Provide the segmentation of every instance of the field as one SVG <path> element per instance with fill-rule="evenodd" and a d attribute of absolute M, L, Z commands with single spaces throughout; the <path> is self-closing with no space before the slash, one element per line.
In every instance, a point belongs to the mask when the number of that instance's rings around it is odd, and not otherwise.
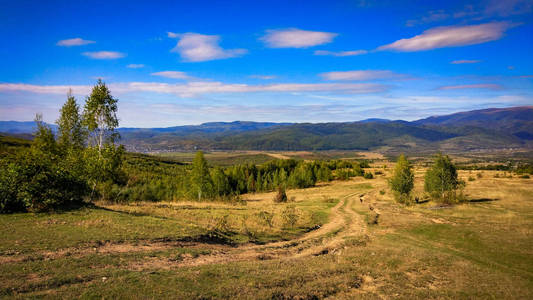
<path fill-rule="evenodd" d="M 240 203 L 230 204 L 211 202 L 146 202 L 127 205 L 100 203 L 77 210 L 49 213 L 0 215 L 0 296 L 17 298 L 71 298 L 75 297 L 92 298 L 258 298 L 262 299 L 443 298 L 532 298 L 533 291 L 533 180 L 515 177 L 508 178 L 495 171 L 460 171 L 461 178 L 475 177 L 465 188 L 469 203 L 448 207 L 428 202 L 409 207 L 401 206 L 393 201 L 386 183 L 387 170 L 380 166 L 384 174 L 370 180 L 357 177 L 347 181 L 336 181 L 306 189 L 288 191 L 289 203 L 273 203 L 274 193 L 245 194 Z M 423 169 L 417 166 L 416 193 L 421 193 Z"/>

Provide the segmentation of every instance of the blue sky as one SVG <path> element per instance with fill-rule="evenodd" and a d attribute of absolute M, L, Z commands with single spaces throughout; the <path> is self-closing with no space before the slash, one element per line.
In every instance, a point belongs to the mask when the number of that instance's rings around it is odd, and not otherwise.
<path fill-rule="evenodd" d="M 103 78 L 119 101 L 119 116 L 122 127 L 160 127 L 216 121 L 248 120 L 253 121 L 300 122 L 354 121 L 372 117 L 411 120 L 434 115 L 481 108 L 533 105 L 533 0 L 431 1 L 155 1 L 1 1 L 0 33 L 4 40 L 0 53 L 0 120 L 31 120 L 37 112 L 43 113 L 45 121 L 53 123 L 70 87 L 81 105 L 97 78 Z"/>

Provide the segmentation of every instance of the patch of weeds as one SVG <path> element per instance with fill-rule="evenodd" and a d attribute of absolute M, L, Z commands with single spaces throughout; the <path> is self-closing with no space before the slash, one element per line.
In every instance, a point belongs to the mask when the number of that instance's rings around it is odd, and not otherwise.
<path fill-rule="evenodd" d="M 285 226 L 289 228 L 293 228 L 296 224 L 298 221 L 299 217 L 297 209 L 292 205 L 288 205 L 282 212 L 281 216 L 284 222 Z"/>
<path fill-rule="evenodd" d="M 273 220 L 274 214 L 271 212 L 266 211 L 262 211 L 257 214 L 257 215 L 259 218 L 261 220 L 267 225 L 271 228 L 273 227 Z"/>

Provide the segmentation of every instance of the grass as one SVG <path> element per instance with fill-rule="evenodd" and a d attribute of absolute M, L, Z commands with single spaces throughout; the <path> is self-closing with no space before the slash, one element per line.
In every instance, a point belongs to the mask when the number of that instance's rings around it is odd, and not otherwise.
<path fill-rule="evenodd" d="M 464 193 L 473 201 L 443 209 L 432 209 L 436 204 L 431 202 L 407 207 L 396 204 L 388 191 L 385 175 L 369 181 L 359 177 L 344 182 L 334 182 L 303 190 L 288 190 L 288 197 L 295 202 L 280 204 L 272 202 L 274 193 L 244 195 L 245 205 L 233 205 L 221 203 L 141 203 L 137 205 L 112 205 L 100 203 L 94 208 L 46 214 L 0 215 L 0 296 L 17 298 L 168 298 L 191 299 L 226 298 L 249 299 L 316 299 L 431 298 L 446 299 L 469 298 L 526 299 L 533 297 L 533 183 L 531 179 L 492 177 L 498 171 L 483 171 L 483 176 L 467 183 Z M 197 238 L 224 227 L 231 245 L 205 243 Z M 295 206 L 299 217 L 295 228 L 286 228 L 281 217 L 282 211 L 288 206 Z M 366 226 L 365 216 L 379 212 L 379 224 Z M 416 168 L 416 194 L 421 192 L 423 169 Z M 262 211 L 273 214 L 272 227 L 259 216 Z M 460 171 L 461 178 L 469 178 L 469 171 Z M 255 244 L 274 242 L 261 247 Z"/>

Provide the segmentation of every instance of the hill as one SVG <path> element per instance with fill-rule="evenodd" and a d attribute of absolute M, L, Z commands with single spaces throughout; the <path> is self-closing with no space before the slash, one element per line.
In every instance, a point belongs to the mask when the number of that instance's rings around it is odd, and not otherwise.
<path fill-rule="evenodd" d="M 533 140 L 533 106 L 524 106 L 522 107 L 500 108 L 494 108 L 464 112 L 441 116 L 434 116 L 413 122 L 414 124 L 455 127 L 466 126 L 486 128 L 500 132 L 513 135 L 521 139 L 528 140 Z"/>
<path fill-rule="evenodd" d="M 441 116 L 435 116 L 411 122 L 380 119 L 368 119 L 356 122 L 328 123 L 283 123 L 239 121 L 231 122 L 212 122 L 199 125 L 179 126 L 164 128 L 119 128 L 123 143 L 129 151 L 144 152 L 189 151 L 198 149 L 211 150 L 366 150 L 385 149 L 389 152 L 406 151 L 404 152 L 455 151 L 512 148 L 529 148 L 533 146 L 533 105 L 524 107 L 496 108 L 463 112 Z M 34 122 L 10 122 L 0 122 L 0 131 L 18 135 L 23 132 L 30 132 Z"/>

